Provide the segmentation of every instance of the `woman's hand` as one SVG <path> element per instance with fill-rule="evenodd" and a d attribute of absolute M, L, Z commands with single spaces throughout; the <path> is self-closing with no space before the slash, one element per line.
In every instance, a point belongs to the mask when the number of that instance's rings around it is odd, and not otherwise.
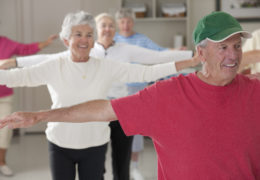
<path fill-rule="evenodd" d="M 8 59 L 0 60 L 0 68 L 1 70 L 13 68 L 17 67 L 17 63 L 15 58 L 10 58 L 12 59 Z"/>
<path fill-rule="evenodd" d="M 38 47 L 39 45 L 39 49 L 42 49 L 46 47 L 52 43 L 58 36 L 59 35 L 55 34 L 50 36 L 49 36 L 47 40 L 42 42 L 39 42 Z"/>
<path fill-rule="evenodd" d="M 198 65 L 199 63 L 200 65 L 200 59 L 197 52 L 196 51 L 194 55 L 191 59 L 192 64 L 191 62 L 192 66 L 193 67 L 194 67 Z"/>

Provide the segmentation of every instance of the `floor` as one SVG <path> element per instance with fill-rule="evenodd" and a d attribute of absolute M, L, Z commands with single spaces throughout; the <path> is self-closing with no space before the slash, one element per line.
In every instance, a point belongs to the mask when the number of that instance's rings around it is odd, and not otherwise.
<path fill-rule="evenodd" d="M 51 178 L 48 163 L 48 148 L 46 139 L 44 134 L 26 134 L 21 136 L 17 136 L 12 139 L 12 143 L 10 148 L 9 148 L 7 157 L 7 161 L 15 173 L 15 175 L 11 177 L 5 177 L 0 173 L 0 180 L 51 180 Z M 157 171 L 156 154 L 153 147 L 152 141 L 149 139 L 145 139 L 145 150 L 141 153 L 140 158 L 140 169 L 146 180 L 157 180 Z M 105 180 L 112 180 L 111 160 L 110 156 L 111 150 L 108 148 L 106 164 L 106 169 L 107 171 L 105 175 Z"/>

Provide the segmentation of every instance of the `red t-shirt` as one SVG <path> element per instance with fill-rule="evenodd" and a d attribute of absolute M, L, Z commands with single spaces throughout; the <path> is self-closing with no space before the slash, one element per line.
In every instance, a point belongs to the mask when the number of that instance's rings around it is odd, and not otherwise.
<path fill-rule="evenodd" d="M 10 58 L 15 55 L 29 55 L 37 53 L 40 50 L 38 46 L 38 43 L 35 43 L 25 44 L 14 41 L 6 37 L 2 36 L 0 36 L 0 60 Z M 7 86 L 1 85 L 0 86 L 0 98 L 3 97 L 8 96 L 13 94 L 13 90 L 10 88 L 5 87 Z"/>
<path fill-rule="evenodd" d="M 155 84 L 145 89 L 134 95 L 111 101 L 114 110 L 124 131 L 127 135 L 140 134 L 152 137 L 158 156 L 158 180 L 251 180 L 260 179 L 260 81 L 256 80 L 251 80 L 244 76 L 238 75 L 228 86 L 213 86 L 205 83 L 198 78 L 195 73 L 187 76 L 182 75 Z"/>

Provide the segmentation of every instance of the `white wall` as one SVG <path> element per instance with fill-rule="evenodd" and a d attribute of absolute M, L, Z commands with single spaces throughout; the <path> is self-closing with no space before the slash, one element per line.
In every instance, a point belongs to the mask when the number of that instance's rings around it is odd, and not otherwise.
<path fill-rule="evenodd" d="M 17 36 L 16 26 L 17 22 L 16 21 L 17 15 L 16 11 L 17 7 L 17 3 L 14 1 L 5 0 L 1 0 L 0 3 L 0 34 L 4 34 L 14 38 L 15 39 L 19 38 Z"/>
<path fill-rule="evenodd" d="M 215 9 L 215 0 L 191 0 L 190 3 L 191 8 L 189 9 L 191 10 L 190 15 L 190 28 L 189 30 L 190 34 L 192 34 L 193 30 L 195 27 L 197 23 L 201 18 L 207 14 L 208 14 L 214 11 Z M 192 35 L 190 35 L 190 41 L 193 47 L 192 36 Z"/>

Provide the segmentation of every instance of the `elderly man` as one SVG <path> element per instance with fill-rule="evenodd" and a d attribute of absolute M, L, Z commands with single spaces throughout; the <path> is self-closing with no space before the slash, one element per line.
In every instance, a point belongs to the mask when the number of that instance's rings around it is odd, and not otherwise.
<path fill-rule="evenodd" d="M 95 121 L 110 121 L 118 119 L 127 135 L 139 134 L 150 136 L 153 140 L 158 156 L 158 180 L 168 179 L 199 180 L 205 179 L 210 180 L 246 180 L 260 179 L 260 110 L 260 83 L 257 79 L 252 80 L 237 73 L 242 56 L 241 45 L 241 38 L 251 37 L 249 33 L 245 32 L 233 17 L 223 12 L 213 12 L 200 20 L 193 34 L 195 43 L 203 65 L 202 71 L 184 76 L 174 77 L 168 80 L 159 82 L 145 89 L 134 95 L 110 101 L 104 100 L 96 100 L 71 107 L 35 113 L 16 113 L 2 120 L 2 126 L 8 125 L 12 127 L 27 127 L 42 121 L 54 121 L 58 119 L 65 122 L 73 120 L 78 122 Z"/>

